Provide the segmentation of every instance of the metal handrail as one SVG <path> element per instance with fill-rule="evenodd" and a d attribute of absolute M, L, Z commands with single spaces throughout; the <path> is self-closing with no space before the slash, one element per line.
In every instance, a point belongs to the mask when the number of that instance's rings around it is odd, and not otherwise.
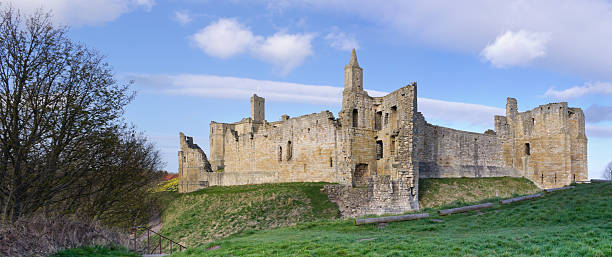
<path fill-rule="evenodd" d="M 163 239 L 167 240 L 169 243 L 170 253 L 173 253 L 173 244 L 176 244 L 179 248 L 179 252 L 180 252 L 187 248 L 179 243 L 174 241 L 173 240 L 162 235 L 161 234 L 154 231 L 150 228 L 146 226 L 137 226 L 139 227 L 135 227 L 135 229 L 146 229 L 147 231 L 147 246 L 146 251 L 147 253 L 150 249 L 150 254 L 154 254 L 157 249 L 159 248 L 159 254 L 162 254 L 163 249 L 162 240 Z M 154 234 L 159 236 L 159 240 L 158 242 L 152 250 L 151 247 L 151 241 L 150 243 L 151 232 Z"/>

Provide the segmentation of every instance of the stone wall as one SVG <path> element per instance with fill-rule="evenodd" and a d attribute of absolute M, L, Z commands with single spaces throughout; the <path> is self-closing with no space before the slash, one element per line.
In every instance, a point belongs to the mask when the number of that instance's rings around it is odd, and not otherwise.
<path fill-rule="evenodd" d="M 422 115 L 419 114 L 417 125 L 419 128 L 419 143 L 417 148 L 418 154 L 420 178 L 472 177 L 476 178 L 481 177 L 522 176 L 518 170 L 506 166 L 502 158 L 501 145 L 495 132 L 491 131 L 484 133 L 477 133 L 457 130 L 430 124 L 425 121 Z"/>
<path fill-rule="evenodd" d="M 354 187 L 350 185 L 328 185 L 324 186 L 324 190 L 331 201 L 337 204 L 342 216 L 347 217 L 356 217 L 371 214 L 381 215 L 382 214 L 399 214 L 413 210 L 418 210 L 418 195 L 404 194 L 399 193 L 400 187 L 397 180 L 393 180 L 387 175 L 383 176 L 374 176 L 370 177 L 366 187 Z"/>

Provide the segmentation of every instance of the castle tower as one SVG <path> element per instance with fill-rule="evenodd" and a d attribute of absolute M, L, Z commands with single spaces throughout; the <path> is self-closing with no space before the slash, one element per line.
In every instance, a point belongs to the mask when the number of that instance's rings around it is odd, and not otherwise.
<path fill-rule="evenodd" d="M 254 122 L 261 122 L 265 120 L 265 99 L 254 94 L 250 99 L 251 109 L 251 118 L 252 118 Z"/>
<path fill-rule="evenodd" d="M 346 91 L 359 91 L 357 92 L 363 91 L 363 69 L 359 65 L 357 60 L 356 53 L 355 49 L 353 49 L 351 55 L 349 63 L 345 66 L 344 89 Z"/>

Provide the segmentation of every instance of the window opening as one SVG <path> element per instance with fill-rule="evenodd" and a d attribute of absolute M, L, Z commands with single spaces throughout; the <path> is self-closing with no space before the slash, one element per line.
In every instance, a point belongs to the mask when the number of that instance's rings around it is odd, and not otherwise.
<path fill-rule="evenodd" d="M 383 158 L 383 144 L 382 140 L 378 140 L 377 142 L 376 140 L 376 148 L 377 156 L 377 160 L 379 160 Z"/>

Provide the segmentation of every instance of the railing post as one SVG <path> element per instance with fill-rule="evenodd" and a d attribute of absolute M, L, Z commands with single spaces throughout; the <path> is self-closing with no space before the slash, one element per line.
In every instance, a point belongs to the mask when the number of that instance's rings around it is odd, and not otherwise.
<path fill-rule="evenodd" d="M 159 254 L 162 254 L 162 238 L 160 234 L 159 237 Z"/>
<path fill-rule="evenodd" d="M 147 229 L 147 247 L 146 251 L 147 249 L 146 253 L 147 252 L 151 251 L 149 250 L 150 248 L 150 231 L 151 230 Z"/>

